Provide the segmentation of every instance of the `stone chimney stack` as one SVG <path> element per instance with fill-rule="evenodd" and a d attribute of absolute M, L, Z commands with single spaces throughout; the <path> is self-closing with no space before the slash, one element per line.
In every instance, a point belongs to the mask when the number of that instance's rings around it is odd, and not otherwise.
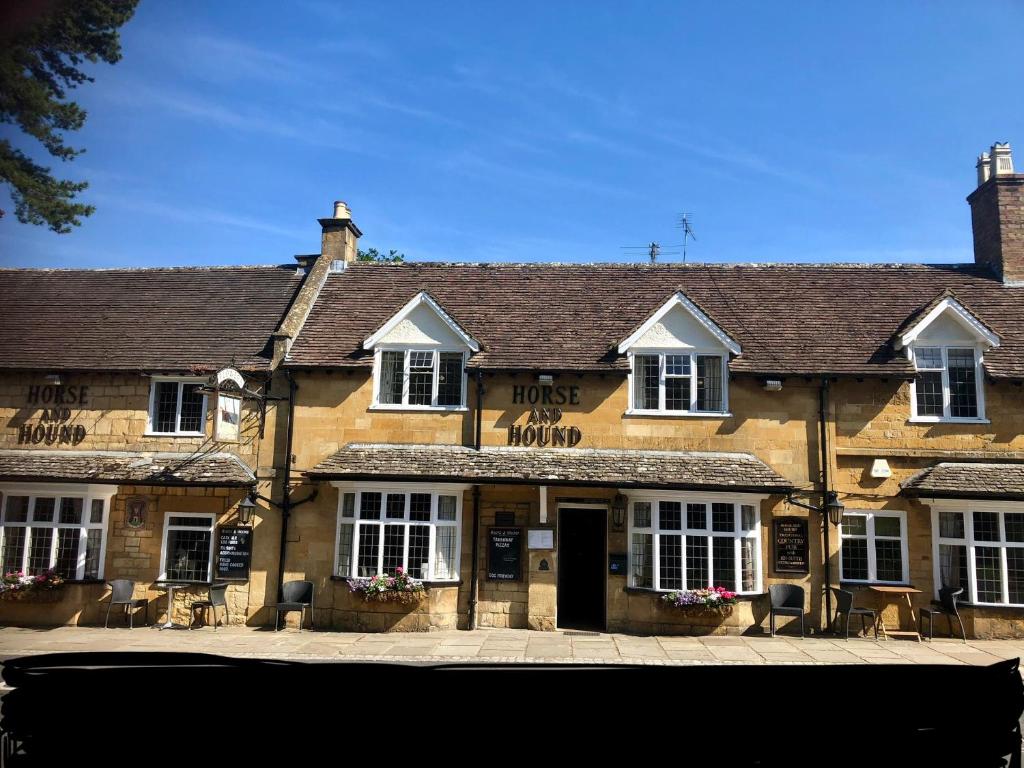
<path fill-rule="evenodd" d="M 358 239 L 362 234 L 358 227 L 353 223 L 351 213 L 346 203 L 342 201 L 335 201 L 334 206 L 334 214 L 332 218 L 326 218 L 318 220 L 322 228 L 322 245 L 321 254 L 329 257 L 331 262 L 337 262 L 350 263 L 356 261 Z"/>
<path fill-rule="evenodd" d="M 978 187 L 967 199 L 971 207 L 975 262 L 988 267 L 1005 285 L 1024 286 L 1024 174 L 1015 174 L 1010 143 L 995 143 L 989 153 L 980 155 L 977 163 Z"/>

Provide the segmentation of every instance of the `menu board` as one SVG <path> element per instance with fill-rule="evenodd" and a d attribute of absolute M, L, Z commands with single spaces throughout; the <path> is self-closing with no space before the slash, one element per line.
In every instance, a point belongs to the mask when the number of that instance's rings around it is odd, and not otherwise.
<path fill-rule="evenodd" d="M 252 528 L 237 526 L 223 526 L 218 529 L 217 544 L 217 553 L 215 575 L 217 579 L 241 579 L 245 580 L 249 578 L 251 558 Z"/>
<path fill-rule="evenodd" d="M 522 529 L 513 527 L 493 527 L 488 529 L 488 551 L 487 580 L 510 581 L 520 581 L 521 575 Z"/>
<path fill-rule="evenodd" d="M 809 573 L 808 525 L 806 518 L 796 517 L 780 517 L 773 520 L 774 570 L 778 573 L 796 573 L 805 574 Z"/>

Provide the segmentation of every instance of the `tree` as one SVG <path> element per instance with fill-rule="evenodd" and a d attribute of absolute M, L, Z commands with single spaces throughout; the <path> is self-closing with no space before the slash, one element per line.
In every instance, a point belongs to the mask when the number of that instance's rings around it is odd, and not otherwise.
<path fill-rule="evenodd" d="M 405 257 L 403 253 L 400 253 L 392 248 L 387 255 L 380 252 L 375 248 L 371 248 L 367 250 L 357 249 L 357 260 L 365 262 L 392 263 L 397 263 L 404 262 Z"/>
<path fill-rule="evenodd" d="M 84 151 L 65 145 L 62 132 L 80 130 L 86 119 L 86 111 L 68 98 L 66 92 L 94 79 L 82 71 L 82 63 L 102 61 L 112 65 L 122 58 L 118 29 L 133 16 L 138 0 L 65 0 L 41 4 L 46 8 L 42 14 L 29 20 L 20 19 L 10 40 L 0 40 L 0 123 L 17 124 L 25 133 L 39 141 L 52 156 L 68 162 Z M 88 183 L 57 179 L 44 167 L 4 139 L 0 141 L 0 181 L 9 184 L 17 218 L 20 222 L 47 226 L 54 232 L 67 233 L 81 222 L 79 217 L 92 215 L 95 207 L 75 201 L 76 196 L 87 188 Z"/>

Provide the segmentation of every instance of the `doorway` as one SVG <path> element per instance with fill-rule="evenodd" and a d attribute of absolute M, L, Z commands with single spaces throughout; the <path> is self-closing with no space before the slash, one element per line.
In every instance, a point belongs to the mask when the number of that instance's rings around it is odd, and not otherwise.
<path fill-rule="evenodd" d="M 557 624 L 559 628 L 595 631 L 604 631 L 606 624 L 606 576 L 605 571 L 607 510 L 603 508 L 559 508 L 558 524 Z"/>

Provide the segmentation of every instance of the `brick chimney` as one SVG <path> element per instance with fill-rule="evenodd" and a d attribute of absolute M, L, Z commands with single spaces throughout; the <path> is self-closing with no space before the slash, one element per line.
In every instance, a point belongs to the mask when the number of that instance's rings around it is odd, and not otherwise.
<path fill-rule="evenodd" d="M 971 207 L 975 262 L 986 266 L 1007 285 L 1024 286 L 1024 174 L 1015 174 L 1010 143 L 995 143 L 989 152 L 980 155 L 977 163 L 978 187 L 967 199 Z"/>
<path fill-rule="evenodd" d="M 358 239 L 362 233 L 352 220 L 350 211 L 346 203 L 342 201 L 335 201 L 334 206 L 334 214 L 332 218 L 326 218 L 318 220 L 322 228 L 322 243 L 321 254 L 329 257 L 332 262 L 340 261 L 346 263 L 350 263 L 356 260 Z"/>

